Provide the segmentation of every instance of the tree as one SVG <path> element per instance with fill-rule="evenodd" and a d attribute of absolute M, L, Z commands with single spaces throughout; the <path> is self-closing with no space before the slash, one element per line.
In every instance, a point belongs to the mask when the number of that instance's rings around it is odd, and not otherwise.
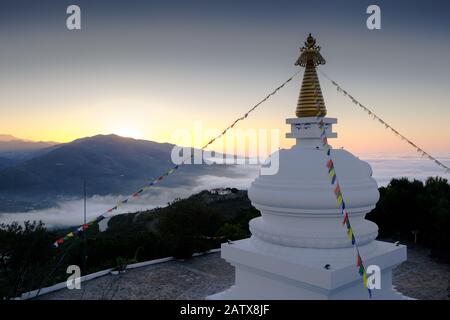
<path fill-rule="evenodd" d="M 190 258 L 195 251 L 199 252 L 207 250 L 211 248 L 211 241 L 207 241 L 216 234 L 222 222 L 219 214 L 214 210 L 199 202 L 186 199 L 175 202 L 161 212 L 160 220 L 157 228 L 161 238 L 166 239 L 170 250 L 175 257 L 180 258 Z"/>
<path fill-rule="evenodd" d="M 55 251 L 51 245 L 52 241 L 56 238 L 55 234 L 46 230 L 42 222 L 32 222 L 26 221 L 23 226 L 17 223 L 13 223 L 9 225 L 0 224 L 0 243 L 2 244 L 0 248 L 0 296 L 7 298 L 15 297 L 21 293 L 37 287 L 48 271 L 50 265 L 55 258 Z"/>

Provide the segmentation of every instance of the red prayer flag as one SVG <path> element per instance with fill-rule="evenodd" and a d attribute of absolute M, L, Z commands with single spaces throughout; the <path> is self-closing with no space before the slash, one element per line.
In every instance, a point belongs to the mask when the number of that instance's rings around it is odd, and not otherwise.
<path fill-rule="evenodd" d="M 331 168 L 333 165 L 333 163 L 331 159 L 330 158 L 327 162 L 326 166 L 329 168 Z"/>
<path fill-rule="evenodd" d="M 362 260 L 359 254 L 357 256 L 357 266 L 360 267 L 362 263 Z"/>
<path fill-rule="evenodd" d="M 343 225 L 347 223 L 346 222 L 348 221 L 348 214 L 349 213 L 345 212 L 344 218 L 342 222 Z"/>
<path fill-rule="evenodd" d="M 339 191 L 340 193 L 340 187 L 338 183 L 334 191 L 336 195 Z"/>

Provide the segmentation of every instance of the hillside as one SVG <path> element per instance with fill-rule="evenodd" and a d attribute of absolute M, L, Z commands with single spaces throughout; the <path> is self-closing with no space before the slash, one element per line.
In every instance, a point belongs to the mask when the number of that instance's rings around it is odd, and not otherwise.
<path fill-rule="evenodd" d="M 10 167 L 16 164 L 17 162 L 18 161 L 8 158 L 4 157 L 0 157 L 0 170 L 4 169 L 5 168 Z"/>
<path fill-rule="evenodd" d="M 34 141 L 26 140 L 15 137 L 11 135 L 0 134 L 0 158 L 6 158 L 12 160 L 14 164 L 43 154 L 53 149 L 53 147 L 59 144 L 55 142 Z M 0 165 L 0 171 L 2 168 Z"/>
<path fill-rule="evenodd" d="M 52 147 L 53 149 L 41 155 L 17 164 L 12 167 L 7 167 L 0 171 L 0 197 L 12 201 L 19 201 L 25 199 L 43 198 L 47 197 L 80 196 L 83 192 L 83 178 L 87 181 L 88 195 L 128 194 L 135 191 L 150 180 L 163 173 L 174 165 L 171 160 L 172 144 L 125 138 L 115 135 L 100 135 L 92 137 L 79 139 L 72 142 Z M 199 174 L 219 174 L 226 171 L 225 166 L 215 165 L 186 165 L 178 173 L 175 181 L 170 175 L 165 181 L 164 186 L 168 187 L 176 185 L 192 185 Z"/>

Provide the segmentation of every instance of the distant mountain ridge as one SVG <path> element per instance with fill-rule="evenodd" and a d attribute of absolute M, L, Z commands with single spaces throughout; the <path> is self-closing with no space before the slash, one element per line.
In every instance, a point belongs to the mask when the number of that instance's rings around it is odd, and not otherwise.
<path fill-rule="evenodd" d="M 39 146 L 46 145 L 44 146 L 49 146 L 59 144 L 58 142 L 50 141 L 36 141 L 25 139 L 19 138 L 9 134 L 0 134 L 0 142 L 10 142 L 23 143 L 27 143 L 31 146 L 35 145 Z"/>
<path fill-rule="evenodd" d="M 59 144 L 55 142 L 34 141 L 22 139 L 16 137 L 8 134 L 0 134 L 0 158 L 6 158 L 12 161 L 13 164 L 38 156 L 46 152 L 46 151 L 50 151 L 52 147 L 53 147 Z M 0 169 L 2 168 L 0 161 Z"/>
<path fill-rule="evenodd" d="M 83 191 L 82 185 L 83 179 L 87 179 L 88 195 L 129 194 L 135 191 L 173 166 L 171 159 L 172 144 L 126 138 L 115 135 L 99 135 L 92 137 L 78 139 L 72 142 L 54 146 L 48 151 L 43 154 L 7 168 L 0 170 L 0 198 L 23 197 L 47 196 L 51 197 L 62 196 L 80 196 Z M 177 176 L 175 182 L 171 176 L 167 177 L 164 186 L 173 186 L 183 184 L 193 184 L 198 174 L 216 174 L 222 170 L 225 170 L 225 166 L 217 165 L 186 165 Z"/>
<path fill-rule="evenodd" d="M 11 135 L 7 134 L 0 134 L 0 141 L 10 141 L 23 140 L 21 139 L 20 139 Z"/>

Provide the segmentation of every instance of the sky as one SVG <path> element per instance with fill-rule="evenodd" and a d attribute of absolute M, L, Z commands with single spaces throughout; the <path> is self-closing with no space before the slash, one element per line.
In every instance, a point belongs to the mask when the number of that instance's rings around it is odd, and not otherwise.
<path fill-rule="evenodd" d="M 294 64 L 309 31 L 316 37 L 327 63 L 319 67 L 366 106 L 372 109 L 395 128 L 427 151 L 438 155 L 450 152 L 450 26 L 448 1 L 304 1 L 226 0 L 104 1 L 64 0 L 46 1 L 1 0 L 0 8 L 0 132 L 26 139 L 66 142 L 82 137 L 111 133 L 162 142 L 179 143 L 173 133 L 179 129 L 192 130 L 196 122 L 201 121 L 203 128 L 221 130 L 299 69 Z M 394 136 L 337 92 L 327 80 L 320 75 L 322 88 L 329 116 L 338 118 L 338 139 L 329 140 L 331 144 L 359 154 L 376 153 L 392 154 L 411 151 L 410 147 Z M 301 80 L 302 73 L 238 127 L 242 129 L 279 129 L 282 147 L 288 147 L 294 142 L 282 137 L 289 129 L 284 120 L 294 116 Z M 70 31 L 66 27 L 66 7 L 75 3 L 81 7 L 81 30 Z M 366 9 L 372 3 L 381 7 L 381 30 L 369 30 L 366 26 Z M 205 137 L 191 143 L 197 147 L 210 137 Z"/>

